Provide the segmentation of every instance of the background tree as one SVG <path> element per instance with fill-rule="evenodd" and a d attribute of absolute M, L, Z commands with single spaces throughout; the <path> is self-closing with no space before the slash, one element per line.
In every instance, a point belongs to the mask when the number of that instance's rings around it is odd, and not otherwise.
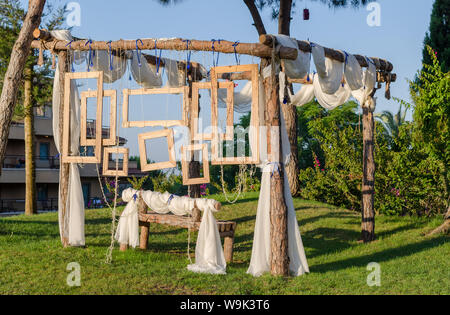
<path fill-rule="evenodd" d="M 428 52 L 427 46 L 432 47 L 436 53 L 436 57 L 440 60 L 441 66 L 443 72 L 448 72 L 450 68 L 450 1 L 446 0 L 436 0 L 434 3 L 431 18 L 429 29 L 424 39 L 423 58 L 423 64 L 432 65 L 433 61 Z"/>
<path fill-rule="evenodd" d="M 39 54 L 37 50 L 32 50 L 27 59 L 22 80 L 17 98 L 17 104 L 14 109 L 13 121 L 23 122 L 24 126 L 25 154 L 25 181 L 26 185 L 25 202 L 25 213 L 29 215 L 36 213 L 35 167 L 35 157 L 34 112 L 37 107 L 51 105 L 53 72 L 51 68 L 51 59 L 49 53 L 44 53 L 44 66 L 36 67 Z M 2 0 L 0 3 L 0 17 L 3 22 L 0 26 L 0 71 L 0 82 L 3 82 L 4 77 L 11 54 L 12 48 L 22 26 L 22 20 L 25 13 L 18 0 Z M 48 3 L 43 16 L 43 27 L 51 30 L 60 26 L 64 19 L 64 7 L 55 9 Z"/>
<path fill-rule="evenodd" d="M 2 86 L 2 92 L 0 98 L 0 162 L 3 163 L 6 147 L 8 140 L 9 131 L 14 109 L 17 99 L 21 81 L 26 62 L 30 52 L 30 48 L 33 37 L 32 33 L 35 28 L 39 27 L 43 10 L 45 4 L 45 0 L 30 0 L 27 13 L 25 16 L 23 23 L 12 50 L 7 69 L 4 78 Z M 16 0 L 3 0 L 6 2 L 14 1 Z"/>
<path fill-rule="evenodd" d="M 450 217 L 450 177 L 449 173 L 450 163 L 450 72 L 444 72 L 438 60 L 436 52 L 429 46 L 427 46 L 428 53 L 432 62 L 431 65 L 423 64 L 424 70 L 420 74 L 418 78 L 418 82 L 410 82 L 412 99 L 413 99 L 414 110 L 413 117 L 416 124 L 414 140 L 416 144 L 422 146 L 428 154 L 435 158 L 441 170 L 441 175 L 445 185 L 444 195 L 447 199 L 447 204 L 448 208 L 446 217 Z M 448 218 L 446 222 L 448 228 L 449 222 Z"/>

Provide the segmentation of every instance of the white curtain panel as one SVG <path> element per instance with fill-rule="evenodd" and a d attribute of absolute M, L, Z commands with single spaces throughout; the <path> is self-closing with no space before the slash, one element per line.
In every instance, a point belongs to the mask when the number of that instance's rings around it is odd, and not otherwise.
<path fill-rule="evenodd" d="M 61 239 L 68 238 L 70 246 L 85 246 L 84 223 L 84 201 L 81 184 L 78 166 L 77 164 L 71 164 L 69 170 L 69 186 L 65 214 L 63 214 L 63 206 L 60 193 L 61 187 L 59 187 L 58 201 L 59 217 L 59 222 Z M 59 123 L 58 119 L 59 115 L 60 98 L 59 71 L 58 67 L 55 72 L 55 77 L 53 87 L 53 102 L 52 106 L 53 114 L 53 129 L 55 144 L 59 153 L 61 153 L 61 149 L 59 146 Z M 71 116 L 71 126 L 70 130 L 71 134 L 79 134 L 80 116 L 80 101 L 77 88 L 75 82 L 71 82 L 71 96 L 70 100 Z M 73 153 L 77 154 L 79 148 L 79 137 L 71 137 L 71 141 L 70 146 Z"/>
<path fill-rule="evenodd" d="M 131 188 L 127 188 L 122 193 L 122 200 L 127 203 L 127 204 L 120 217 L 119 221 L 115 235 L 115 239 L 121 244 L 127 244 L 134 248 L 139 246 L 139 230 L 138 207 L 138 199 L 140 192 Z"/>

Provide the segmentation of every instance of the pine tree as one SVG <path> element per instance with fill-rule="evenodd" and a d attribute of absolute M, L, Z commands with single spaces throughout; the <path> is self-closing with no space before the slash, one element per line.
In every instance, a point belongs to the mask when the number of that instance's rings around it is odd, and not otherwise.
<path fill-rule="evenodd" d="M 427 49 L 427 45 L 433 48 L 436 53 L 436 57 L 440 61 L 443 72 L 448 72 L 450 68 L 450 27 L 449 23 L 450 11 L 450 1 L 446 0 L 436 0 L 434 3 L 431 18 L 429 29 L 424 39 L 423 58 L 423 64 L 432 65 L 433 63 Z"/>

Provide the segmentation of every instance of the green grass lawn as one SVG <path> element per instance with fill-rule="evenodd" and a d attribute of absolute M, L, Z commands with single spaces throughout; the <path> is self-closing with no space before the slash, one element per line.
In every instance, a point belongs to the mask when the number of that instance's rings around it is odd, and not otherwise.
<path fill-rule="evenodd" d="M 238 221 L 235 242 L 234 262 L 227 266 L 227 275 L 209 275 L 192 273 L 186 270 L 188 230 L 152 224 L 148 251 L 132 250 L 120 252 L 117 245 L 113 253 L 113 264 L 105 264 L 105 257 L 110 241 L 110 213 L 106 209 L 86 211 L 86 248 L 61 248 L 56 213 L 39 214 L 33 217 L 17 216 L 0 219 L 0 294 L 450 294 L 450 245 L 448 236 L 440 235 L 428 238 L 422 234 L 439 225 L 440 219 L 406 218 L 378 216 L 376 220 L 377 241 L 367 245 L 358 243 L 360 232 L 360 214 L 322 204 L 295 199 L 294 202 L 311 273 L 293 278 L 273 277 L 267 274 L 255 279 L 246 273 L 250 260 L 258 194 L 248 193 L 234 205 L 224 203 L 223 210 L 215 216 L 219 218 Z M 66 268 L 69 262 L 78 262 L 81 266 L 81 287 L 70 287 L 65 283 L 69 272 Z M 366 282 L 369 272 L 366 265 L 371 262 L 378 262 L 381 267 L 381 287 L 369 287 Z M 194 259 L 195 238 L 192 234 L 191 253 Z"/>

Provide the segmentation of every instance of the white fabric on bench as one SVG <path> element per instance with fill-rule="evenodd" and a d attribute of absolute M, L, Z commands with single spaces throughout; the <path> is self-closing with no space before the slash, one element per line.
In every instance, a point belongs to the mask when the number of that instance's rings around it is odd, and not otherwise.
<path fill-rule="evenodd" d="M 121 243 L 126 243 L 133 247 L 139 246 L 139 220 L 138 215 L 137 200 L 140 194 L 141 194 L 144 201 L 151 210 L 160 214 L 166 214 L 170 212 L 176 215 L 184 215 L 191 214 L 195 206 L 203 212 L 202 220 L 199 229 L 195 254 L 195 263 L 187 266 L 188 270 L 195 272 L 217 274 L 226 274 L 226 264 L 223 251 L 221 244 L 220 236 L 213 213 L 217 211 L 214 206 L 216 202 L 212 199 L 183 197 L 174 195 L 167 192 L 163 193 L 148 191 L 139 191 L 129 188 L 122 192 L 122 199 L 128 203 L 120 218 L 115 238 Z"/>

